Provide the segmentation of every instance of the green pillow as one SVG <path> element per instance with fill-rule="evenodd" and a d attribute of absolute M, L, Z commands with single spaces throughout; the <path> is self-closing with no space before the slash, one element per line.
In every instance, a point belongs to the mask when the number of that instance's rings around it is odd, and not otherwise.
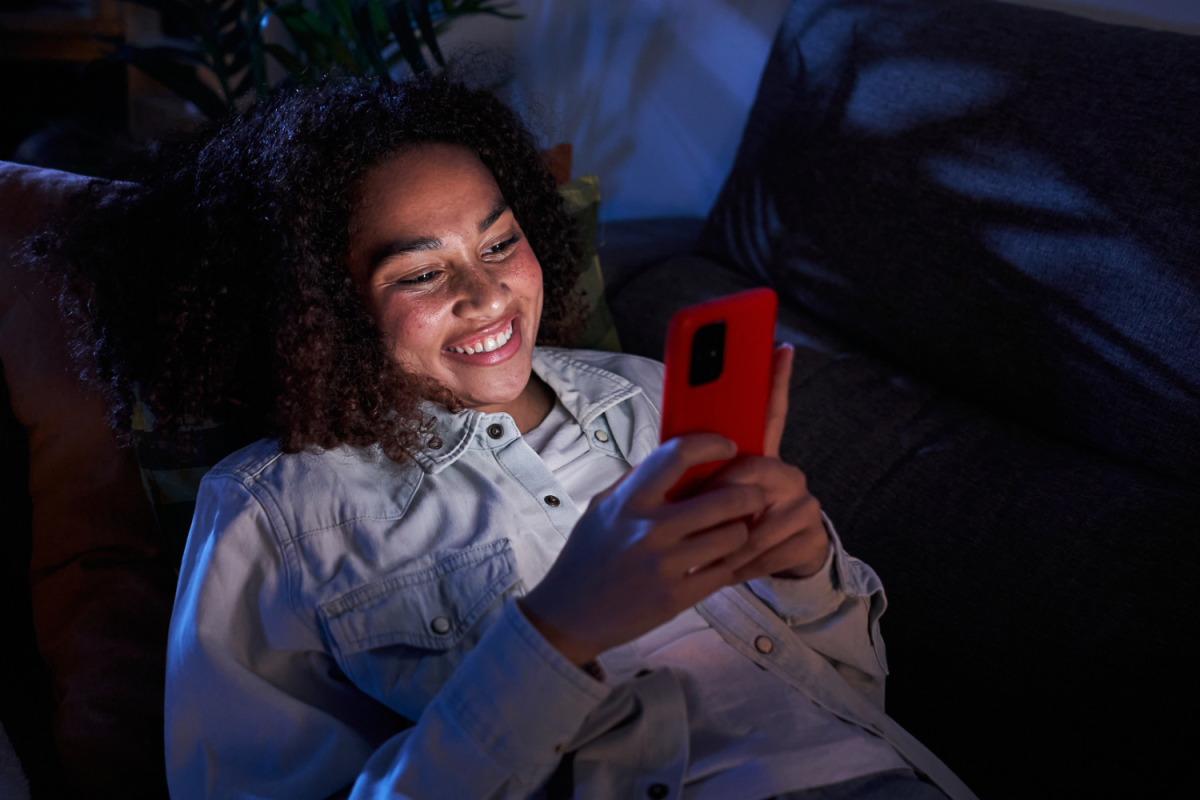
<path fill-rule="evenodd" d="M 584 249 L 582 260 L 583 267 L 574 291 L 583 297 L 588 309 L 587 325 L 573 345 L 577 348 L 620 352 L 620 345 L 617 332 L 605 298 L 604 282 L 596 246 L 596 236 L 600 199 L 598 179 L 595 175 L 585 175 L 558 187 L 567 207 L 579 227 Z"/>

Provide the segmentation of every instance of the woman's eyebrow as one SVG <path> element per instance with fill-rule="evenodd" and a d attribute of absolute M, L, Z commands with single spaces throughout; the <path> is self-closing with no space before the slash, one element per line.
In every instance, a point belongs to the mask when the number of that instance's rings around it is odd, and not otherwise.
<path fill-rule="evenodd" d="M 435 237 L 418 237 L 418 238 L 394 240 L 383 244 L 372 253 L 367 262 L 367 272 L 368 278 L 374 275 L 383 263 L 392 258 L 412 253 L 433 251 L 444 248 L 442 241 Z M 485 233 L 509 208 L 507 202 L 501 197 L 491 211 L 478 225 L 478 233 Z"/>
<path fill-rule="evenodd" d="M 478 228 L 478 233 L 482 234 L 488 230 L 510 207 L 503 198 L 500 198 L 495 205 L 489 215 L 480 222 Z"/>
<path fill-rule="evenodd" d="M 431 251 L 442 249 L 443 243 L 437 237 L 422 237 L 413 239 L 395 240 L 383 244 L 372 253 L 367 262 L 367 272 L 368 278 L 374 275 L 383 263 L 392 258 L 410 253 Z"/>

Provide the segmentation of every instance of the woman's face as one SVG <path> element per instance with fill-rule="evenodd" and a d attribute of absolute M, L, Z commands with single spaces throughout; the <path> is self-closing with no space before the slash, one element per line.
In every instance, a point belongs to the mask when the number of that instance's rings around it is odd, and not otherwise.
<path fill-rule="evenodd" d="M 532 353 L 543 301 L 541 267 L 491 174 L 473 153 L 461 147 L 433 143 L 391 158 L 369 172 L 362 185 L 361 205 L 351 221 L 348 266 L 398 361 L 412 371 L 431 377 L 454 392 L 468 407 L 488 412 L 509 411 L 518 406 L 530 383 Z"/>

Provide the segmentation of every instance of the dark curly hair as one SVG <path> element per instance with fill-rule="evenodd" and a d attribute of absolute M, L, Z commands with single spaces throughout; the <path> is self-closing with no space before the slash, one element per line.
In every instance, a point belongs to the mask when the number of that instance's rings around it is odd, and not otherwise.
<path fill-rule="evenodd" d="M 64 314 L 108 399 L 117 430 L 128 431 L 136 393 L 164 433 L 186 439 L 185 428 L 202 421 L 238 424 L 279 440 L 284 451 L 379 444 L 387 456 L 400 462 L 420 443 L 431 421 L 421 417 L 420 399 L 433 398 L 457 411 L 462 404 L 449 392 L 394 362 L 343 261 L 360 182 L 373 167 L 393 155 L 428 142 L 469 147 L 490 170 L 543 268 L 544 297 L 538 344 L 567 345 L 582 323 L 582 305 L 572 296 L 581 254 L 579 236 L 529 133 L 514 113 L 489 93 L 440 77 L 425 77 L 402 83 L 341 80 L 274 98 L 158 155 L 132 182 L 92 188 L 57 225 L 32 243 L 33 256 L 65 267 Z"/>

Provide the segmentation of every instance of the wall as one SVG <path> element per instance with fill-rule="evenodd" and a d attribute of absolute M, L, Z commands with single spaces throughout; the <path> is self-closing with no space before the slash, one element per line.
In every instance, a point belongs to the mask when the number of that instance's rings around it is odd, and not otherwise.
<path fill-rule="evenodd" d="M 603 220 L 655 216 L 703 216 L 712 203 L 731 164 L 775 30 L 791 0 L 518 0 L 516 7 L 527 18 L 512 24 L 488 18 L 463 22 L 444 40 L 450 50 L 469 42 L 481 44 L 493 59 L 507 58 L 512 77 L 503 94 L 525 113 L 544 142 L 570 141 L 575 149 L 575 174 L 594 173 L 600 175 Z M 1111 22 L 1175 30 L 1200 35 L 1200 0 L 1007 0 L 1061 10 Z"/>

